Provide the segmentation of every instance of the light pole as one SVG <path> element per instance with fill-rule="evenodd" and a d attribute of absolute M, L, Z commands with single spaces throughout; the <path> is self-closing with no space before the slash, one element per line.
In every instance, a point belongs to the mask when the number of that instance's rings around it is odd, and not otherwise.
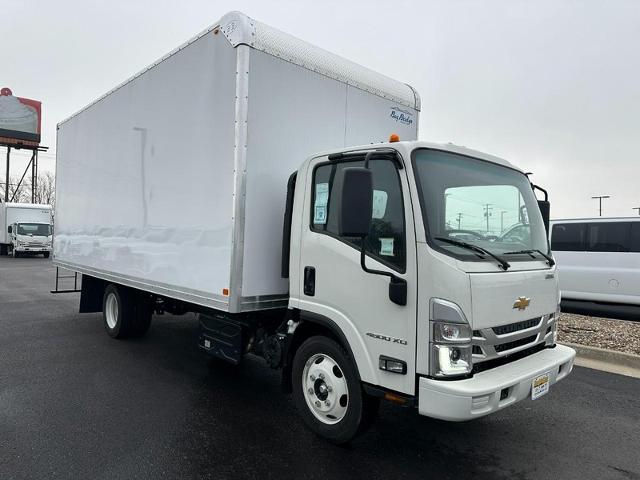
<path fill-rule="evenodd" d="M 501 235 L 504 230 L 504 214 L 508 212 L 503 210 L 501 212 Z"/>
<path fill-rule="evenodd" d="M 598 199 L 599 201 L 599 216 L 602 216 L 602 199 L 605 199 L 612 198 L 608 195 L 603 195 L 599 196 L 593 196 L 590 198 L 594 199 Z"/>
<path fill-rule="evenodd" d="M 460 230 L 462 215 L 463 217 L 463 213 L 459 212 L 457 215 L 458 229 L 459 230 Z"/>

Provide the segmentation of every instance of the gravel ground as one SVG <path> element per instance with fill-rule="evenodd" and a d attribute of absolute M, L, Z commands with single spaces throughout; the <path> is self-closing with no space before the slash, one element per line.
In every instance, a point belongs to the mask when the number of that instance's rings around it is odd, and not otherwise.
<path fill-rule="evenodd" d="M 575 343 L 640 355 L 640 322 L 608 319 L 575 314 L 561 313 L 559 324 L 559 330 L 558 341 Z"/>

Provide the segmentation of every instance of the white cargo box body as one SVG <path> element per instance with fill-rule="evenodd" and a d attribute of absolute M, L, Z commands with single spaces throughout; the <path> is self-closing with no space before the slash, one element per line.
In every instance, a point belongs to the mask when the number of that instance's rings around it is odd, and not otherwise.
<path fill-rule="evenodd" d="M 31 223 L 38 223 L 51 224 L 51 218 L 52 206 L 45 204 L 15 203 L 0 203 L 0 243 L 9 244 L 10 240 L 8 233 L 8 226 L 18 222 Z"/>
<path fill-rule="evenodd" d="M 398 133 L 403 140 L 417 138 L 419 97 L 411 87 L 336 56 L 233 11 L 204 32 L 58 125 L 56 231 L 54 238 L 54 263 L 86 274 L 201 305 L 236 312 L 287 305 L 288 281 L 280 276 L 283 219 L 287 179 L 310 154 L 332 148 L 386 141 L 390 133 Z"/>

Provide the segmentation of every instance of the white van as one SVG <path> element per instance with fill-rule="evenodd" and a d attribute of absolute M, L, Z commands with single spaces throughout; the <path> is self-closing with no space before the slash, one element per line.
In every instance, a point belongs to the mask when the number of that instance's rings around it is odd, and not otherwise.
<path fill-rule="evenodd" d="M 551 247 L 558 266 L 560 286 L 562 299 L 640 305 L 640 217 L 617 218 L 567 219 L 551 221 Z"/>

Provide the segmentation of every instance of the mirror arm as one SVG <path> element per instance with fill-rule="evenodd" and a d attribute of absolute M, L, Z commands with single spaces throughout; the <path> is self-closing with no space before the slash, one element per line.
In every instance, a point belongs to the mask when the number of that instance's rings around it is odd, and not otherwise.
<path fill-rule="evenodd" d="M 390 272 L 372 269 L 369 269 L 366 265 L 365 261 L 366 257 L 366 250 L 365 237 L 362 237 L 362 243 L 360 253 L 360 261 L 362 269 L 367 273 L 386 276 L 390 277 L 389 290 L 389 299 L 394 303 L 401 306 L 405 306 L 407 303 L 407 282 L 402 278 L 397 276 Z"/>
<path fill-rule="evenodd" d="M 543 192 L 545 201 L 548 201 L 548 194 L 547 190 L 543 189 L 543 188 L 531 183 L 531 187 L 533 191 L 538 190 L 542 192 Z"/>
<path fill-rule="evenodd" d="M 367 273 L 379 275 L 388 276 L 391 278 L 398 278 L 393 273 L 385 271 L 370 269 L 366 266 L 365 260 L 366 256 L 366 252 L 365 237 L 362 237 L 362 243 L 360 253 L 360 263 L 363 270 Z"/>

